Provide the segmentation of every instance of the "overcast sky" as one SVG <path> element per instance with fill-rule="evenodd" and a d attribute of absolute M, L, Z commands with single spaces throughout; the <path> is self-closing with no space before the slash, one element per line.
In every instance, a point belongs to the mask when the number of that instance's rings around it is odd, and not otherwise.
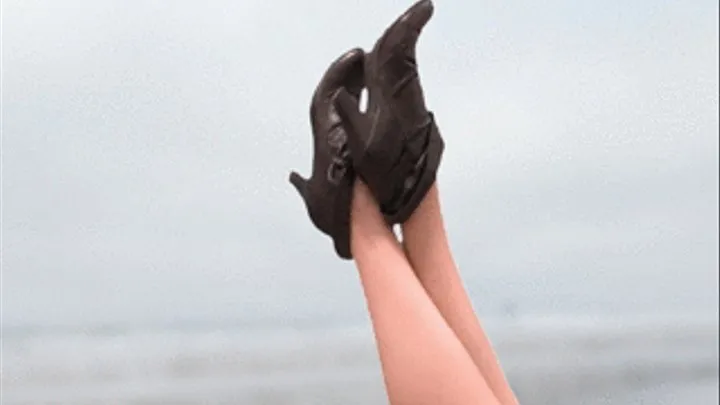
<path fill-rule="evenodd" d="M 309 175 L 312 153 L 308 114 L 311 92 L 330 61 L 354 45 L 369 48 L 387 25 L 412 2 L 399 0 L 217 1 L 4 0 L 2 4 L 3 320 L 6 324 L 150 321 L 260 317 L 363 317 L 365 307 L 354 268 L 334 256 L 330 240 L 313 229 L 300 199 L 286 180 L 291 168 Z M 509 300 L 519 302 L 519 311 L 594 313 L 600 311 L 718 313 L 718 2 L 710 0 L 580 1 L 480 1 L 436 0 L 436 12 L 419 41 L 418 58 L 428 106 L 434 111 L 447 144 L 439 182 L 453 248 L 477 307 L 490 314 Z"/>

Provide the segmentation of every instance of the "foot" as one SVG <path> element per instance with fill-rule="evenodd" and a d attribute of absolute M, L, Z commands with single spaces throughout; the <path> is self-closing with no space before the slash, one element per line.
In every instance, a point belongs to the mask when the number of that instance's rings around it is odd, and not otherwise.
<path fill-rule="evenodd" d="M 415 52 L 416 44 L 420 33 L 433 14 L 432 0 L 421 0 L 411 7 L 385 31 L 365 60 L 365 81 L 369 95 L 367 112 L 363 114 L 359 110 L 357 98 L 347 91 L 340 90 L 335 100 L 338 111 L 348 127 L 348 141 L 354 167 L 359 176 L 365 181 L 377 199 L 388 222 L 392 224 L 405 222 L 420 203 L 435 180 L 444 147 L 444 142 L 435 123 L 433 114 L 427 110 L 418 74 Z"/>
<path fill-rule="evenodd" d="M 357 101 L 363 86 L 363 65 L 365 54 L 361 49 L 352 49 L 332 63 L 319 83 L 312 98 L 310 114 L 314 143 L 314 153 L 312 175 L 308 181 L 295 172 L 291 172 L 289 180 L 303 198 L 312 223 L 322 232 L 330 236 L 333 240 L 336 253 L 342 258 L 351 259 L 350 238 L 350 207 L 355 176 L 347 143 L 348 137 L 332 100 L 341 88 L 347 89 L 345 94 Z"/>

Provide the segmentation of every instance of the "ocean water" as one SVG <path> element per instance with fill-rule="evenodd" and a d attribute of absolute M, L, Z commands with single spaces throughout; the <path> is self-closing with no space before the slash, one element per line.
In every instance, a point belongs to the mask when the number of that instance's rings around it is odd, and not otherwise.
<path fill-rule="evenodd" d="M 4 328 L 2 342 L 2 405 L 37 404 L 387 404 L 372 332 L 368 325 L 353 327 L 312 327 L 215 325 L 202 327 L 138 327 L 87 329 L 48 329 Z M 485 320 L 485 325 L 511 382 L 522 403 L 529 405 L 556 404 L 718 404 L 718 319 L 588 319 L 557 317 Z"/>

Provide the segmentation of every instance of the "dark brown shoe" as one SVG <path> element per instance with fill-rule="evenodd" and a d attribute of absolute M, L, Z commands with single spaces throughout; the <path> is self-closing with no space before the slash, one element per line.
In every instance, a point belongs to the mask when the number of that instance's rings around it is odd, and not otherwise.
<path fill-rule="evenodd" d="M 308 181 L 295 172 L 291 172 L 289 180 L 304 200 L 312 223 L 322 232 L 332 237 L 337 254 L 342 258 L 348 259 L 352 257 L 350 249 L 350 207 L 352 196 L 352 189 L 355 177 L 347 144 L 347 135 L 332 100 L 340 88 L 347 88 L 346 94 L 357 103 L 363 84 L 363 63 L 365 55 L 362 49 L 352 49 L 331 64 L 315 90 L 311 102 L 310 116 L 314 141 L 314 153 L 312 175 Z"/>
<path fill-rule="evenodd" d="M 369 93 L 367 112 L 363 114 L 359 110 L 357 97 L 341 90 L 335 100 L 339 112 L 348 127 L 348 140 L 354 167 L 357 173 L 367 184 L 380 204 L 382 212 L 390 224 L 405 222 L 420 203 L 434 182 L 444 148 L 444 142 L 439 132 L 432 113 L 427 110 L 417 68 L 415 49 L 420 32 L 433 14 L 433 3 L 429 0 L 421 0 L 411 7 L 388 28 L 365 59 L 365 82 Z"/>

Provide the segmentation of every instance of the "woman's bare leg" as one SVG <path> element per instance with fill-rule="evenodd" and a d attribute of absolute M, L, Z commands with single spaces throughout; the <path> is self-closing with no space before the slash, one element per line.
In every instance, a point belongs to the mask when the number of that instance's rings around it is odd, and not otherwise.
<path fill-rule="evenodd" d="M 419 207 L 402 227 L 403 231 L 403 242 L 407 257 L 422 285 L 447 323 L 470 355 L 497 399 L 503 405 L 514 405 L 518 402 L 510 387 L 498 362 L 497 357 L 473 310 L 471 302 L 465 290 L 451 253 L 440 209 L 439 192 L 435 183 Z"/>
<path fill-rule="evenodd" d="M 374 330 L 389 399 L 392 405 L 444 404 L 473 405 L 498 405 L 497 401 L 460 342 L 445 322 L 417 279 L 392 231 L 387 227 L 369 190 L 358 181 L 354 194 L 351 221 L 351 247 L 360 276 Z"/>

